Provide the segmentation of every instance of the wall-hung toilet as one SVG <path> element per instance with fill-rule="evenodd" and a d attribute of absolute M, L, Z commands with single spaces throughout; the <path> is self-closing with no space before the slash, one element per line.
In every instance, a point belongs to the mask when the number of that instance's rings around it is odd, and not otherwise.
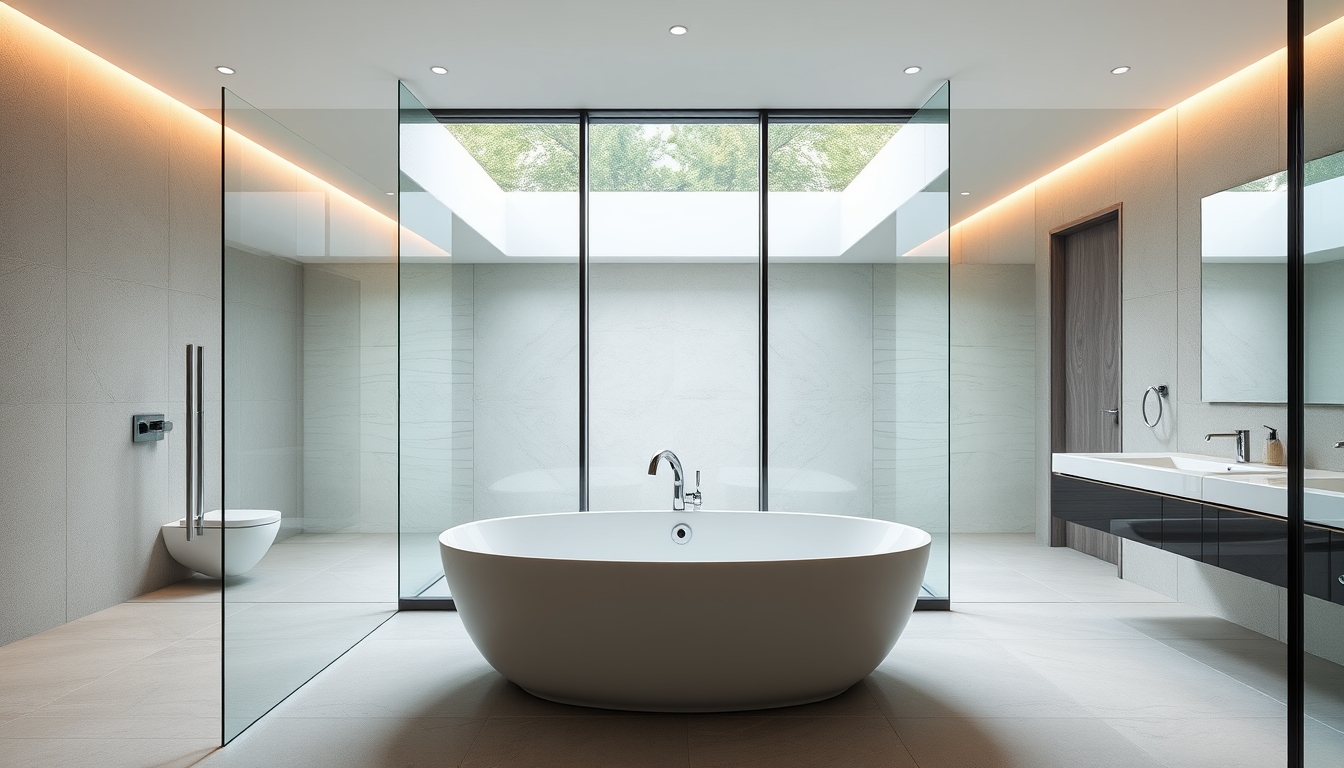
<path fill-rule="evenodd" d="M 187 540 L 184 520 L 180 519 L 162 526 L 162 536 L 169 552 L 176 561 L 193 570 L 214 578 L 242 575 L 252 569 L 264 556 L 275 539 L 281 524 L 281 513 L 274 510 L 232 509 L 227 511 L 227 521 L 218 509 L 204 515 L 204 533 Z M 221 524 L 224 532 L 225 551 L 221 551 L 220 541 Z"/>

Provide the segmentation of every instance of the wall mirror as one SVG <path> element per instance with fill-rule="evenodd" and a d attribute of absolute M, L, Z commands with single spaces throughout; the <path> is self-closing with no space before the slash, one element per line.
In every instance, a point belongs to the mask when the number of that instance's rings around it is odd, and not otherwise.
<path fill-rule="evenodd" d="M 1287 314 L 1286 289 L 1287 178 L 1283 171 L 1203 198 L 1201 214 L 1202 401 L 1286 403 Z M 1344 155 L 1343 151 L 1306 163 L 1305 215 L 1306 219 L 1306 401 L 1313 404 L 1344 404 L 1344 356 L 1327 352 L 1344 347 L 1344 218 L 1336 213 L 1344 208 Z"/>

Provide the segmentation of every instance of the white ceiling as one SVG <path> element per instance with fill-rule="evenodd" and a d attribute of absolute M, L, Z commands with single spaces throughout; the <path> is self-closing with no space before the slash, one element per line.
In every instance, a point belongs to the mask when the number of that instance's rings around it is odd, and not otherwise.
<path fill-rule="evenodd" d="M 392 109 L 401 78 L 430 106 L 639 108 L 900 107 L 920 105 L 944 79 L 951 79 L 954 109 L 970 111 L 954 131 L 954 185 L 974 192 L 957 207 L 976 209 L 1141 120 L 1283 46 L 1285 29 L 1283 0 L 1018 0 L 671 0 L 660 2 L 621 0 L 380 0 L 116 0 L 6 0 L 12 6 L 193 107 L 216 108 L 222 84 L 260 108 L 301 111 Z M 373 158 L 390 150 L 368 148 L 387 127 L 372 119 L 334 126 L 309 138 L 378 184 L 387 183 Z M 1314 24 L 1335 17 L 1340 0 L 1311 0 Z M 667 34 L 672 23 L 691 28 L 684 37 Z M 1134 67 L 1123 77 L 1108 74 L 1119 63 Z M 434 63 L 451 68 L 447 77 L 428 73 Z M 228 78 L 213 71 L 220 63 L 239 72 Z M 924 67 L 916 76 L 899 73 L 910 63 Z M 998 116 L 983 110 L 1013 110 Z"/>

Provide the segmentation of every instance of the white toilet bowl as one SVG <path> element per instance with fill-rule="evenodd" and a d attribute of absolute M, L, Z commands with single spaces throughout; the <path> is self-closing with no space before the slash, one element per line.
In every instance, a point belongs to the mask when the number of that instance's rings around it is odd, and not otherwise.
<path fill-rule="evenodd" d="M 204 533 L 187 540 L 184 520 L 180 519 L 162 526 L 162 536 L 169 552 L 176 561 L 193 570 L 214 578 L 242 575 L 252 569 L 265 555 L 277 535 L 281 522 L 281 512 L 273 510 L 229 509 L 226 520 L 219 510 L 206 513 L 204 521 Z M 221 524 L 223 532 L 225 546 L 221 548 Z"/>

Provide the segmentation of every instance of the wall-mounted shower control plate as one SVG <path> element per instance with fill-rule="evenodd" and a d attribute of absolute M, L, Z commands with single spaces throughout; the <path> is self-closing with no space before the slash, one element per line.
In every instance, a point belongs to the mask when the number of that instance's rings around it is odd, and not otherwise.
<path fill-rule="evenodd" d="M 172 430 L 172 423 L 165 420 L 164 414 L 137 414 L 132 417 L 132 442 L 139 442 L 160 441 L 164 439 L 164 433 Z"/>

